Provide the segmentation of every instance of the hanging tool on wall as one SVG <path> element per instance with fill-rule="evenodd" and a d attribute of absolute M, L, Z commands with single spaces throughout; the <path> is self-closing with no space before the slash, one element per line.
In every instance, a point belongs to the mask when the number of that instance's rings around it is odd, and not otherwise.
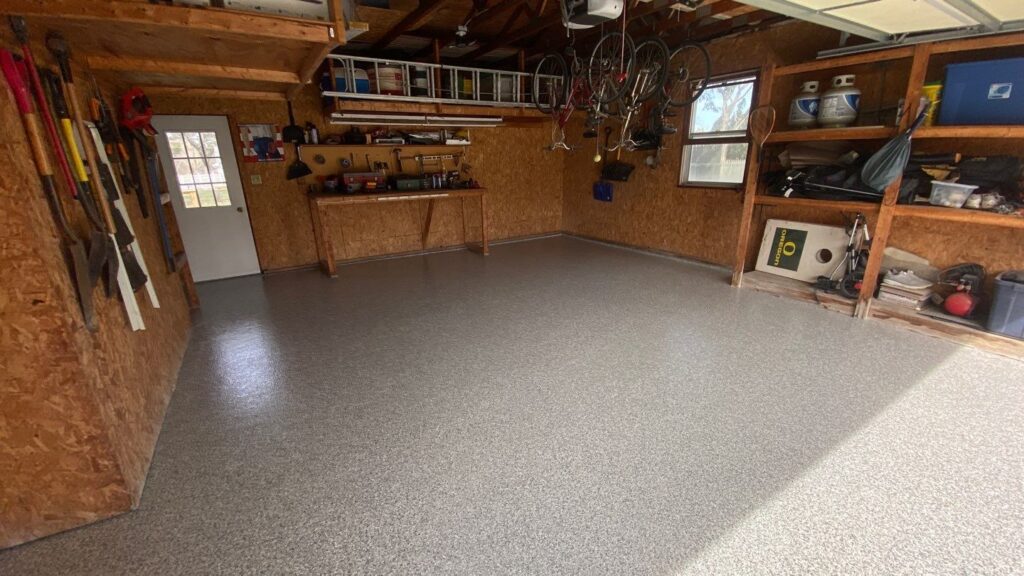
<path fill-rule="evenodd" d="M 0 49 L 0 66 L 11 90 L 22 118 L 45 194 L 64 246 L 69 255 L 71 277 L 75 286 L 84 323 L 89 330 L 94 331 L 97 327 L 92 297 L 92 286 L 88 272 L 89 266 L 84 245 L 70 227 L 55 188 L 52 168 L 45 152 L 36 114 L 33 109 L 29 94 L 12 55 L 9 51 Z"/>
<path fill-rule="evenodd" d="M 140 210 L 144 218 L 148 218 L 148 205 L 136 179 L 137 172 L 129 168 L 130 155 L 118 127 L 116 119 L 101 91 L 95 77 L 90 73 L 90 78 L 93 89 L 93 94 L 90 98 L 90 109 L 93 121 L 100 133 L 106 154 L 124 186 L 124 192 L 136 195 L 138 199 Z"/>
<path fill-rule="evenodd" d="M 176 265 L 168 226 L 161 198 L 160 173 L 160 167 L 156 151 L 149 143 L 141 129 L 128 130 L 128 134 L 134 139 L 134 149 L 135 155 L 144 158 L 144 165 L 141 171 L 144 177 L 140 180 L 144 189 L 152 200 L 161 241 L 161 245 L 168 271 L 176 271 Z"/>
<path fill-rule="evenodd" d="M 115 245 L 117 268 L 116 280 L 121 297 L 134 329 L 140 329 L 136 320 L 142 321 L 133 292 L 144 284 L 146 277 L 126 241 L 130 235 L 124 225 L 119 228 L 112 211 L 109 197 L 105 194 L 101 184 L 102 173 L 99 168 L 94 147 L 80 110 L 70 62 L 70 49 L 62 36 L 52 33 L 47 36 L 46 43 L 48 48 L 58 62 L 60 68 L 67 103 L 78 132 L 92 176 L 88 181 L 103 219 L 108 237 Z"/>

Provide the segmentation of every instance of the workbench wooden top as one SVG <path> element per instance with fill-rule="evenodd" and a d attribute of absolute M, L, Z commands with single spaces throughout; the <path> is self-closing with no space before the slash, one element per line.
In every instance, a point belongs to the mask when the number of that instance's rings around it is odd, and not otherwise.
<path fill-rule="evenodd" d="M 483 188 L 466 188 L 464 189 L 440 189 L 413 191 L 407 192 L 387 191 L 372 193 L 348 194 L 334 193 L 336 194 L 314 193 L 309 194 L 310 199 L 319 205 L 330 205 L 363 204 L 381 202 L 445 198 L 474 197 L 483 195 L 487 190 Z"/>

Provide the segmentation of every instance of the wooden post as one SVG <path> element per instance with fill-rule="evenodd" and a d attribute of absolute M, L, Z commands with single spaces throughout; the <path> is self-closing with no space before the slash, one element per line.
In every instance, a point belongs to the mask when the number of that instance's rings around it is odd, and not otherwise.
<path fill-rule="evenodd" d="M 433 96 L 436 98 L 442 98 L 442 93 L 441 86 L 442 74 L 440 68 L 434 68 L 434 92 Z M 441 58 L 440 54 L 442 46 L 439 40 L 436 38 L 432 40 L 433 59 L 433 63 L 440 65 L 441 63 Z"/>
<path fill-rule="evenodd" d="M 426 218 L 424 228 L 422 235 L 422 245 L 423 249 L 426 249 L 431 226 L 435 202 L 431 198 L 428 202 Z"/>
<path fill-rule="evenodd" d="M 487 226 L 486 193 L 482 192 L 480 195 L 480 205 L 481 227 L 481 248 L 482 254 L 486 256 L 489 254 L 488 238 Z"/>
<path fill-rule="evenodd" d="M 747 255 L 753 216 L 753 212 L 761 173 L 761 145 L 750 150 L 748 164 L 745 176 L 744 194 L 732 276 L 731 285 L 737 288 L 741 286 Z M 775 66 L 770 64 L 762 67 L 758 81 L 757 106 L 770 105 L 774 78 Z"/>
<path fill-rule="evenodd" d="M 869 314 L 880 272 L 886 246 L 890 235 L 897 204 L 902 178 L 901 176 L 886 188 L 875 229 L 863 280 L 855 310 L 855 317 L 866 318 Z M 914 47 L 913 58 L 904 101 L 904 110 L 898 127 L 901 132 L 907 129 L 912 124 L 918 109 L 917 102 L 920 97 L 931 53 L 931 45 L 919 44 Z"/>
<path fill-rule="evenodd" d="M 521 49 L 518 53 L 518 68 L 519 72 L 525 72 L 526 64 L 526 51 Z M 521 103 L 525 101 L 526 86 L 525 83 L 525 77 L 519 77 L 519 85 L 518 89 L 519 91 L 518 98 Z"/>

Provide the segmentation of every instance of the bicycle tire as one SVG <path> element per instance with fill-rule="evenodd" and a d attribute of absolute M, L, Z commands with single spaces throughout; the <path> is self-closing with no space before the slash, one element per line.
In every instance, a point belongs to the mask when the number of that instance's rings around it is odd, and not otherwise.
<path fill-rule="evenodd" d="M 663 90 L 665 86 L 668 70 L 670 51 L 666 43 L 660 37 L 648 37 L 636 44 L 635 50 L 633 83 L 644 82 L 642 89 L 635 97 L 635 103 L 645 102 Z M 648 71 L 649 78 L 643 78 L 643 72 Z"/>
<path fill-rule="evenodd" d="M 566 103 L 568 87 L 570 80 L 568 65 L 563 57 L 559 53 L 551 52 L 543 56 L 535 69 L 533 74 L 531 95 L 534 103 L 538 110 L 545 114 L 552 114 Z M 541 91 L 547 76 L 562 76 L 561 86 L 551 89 L 550 83 L 546 92 Z"/>
<path fill-rule="evenodd" d="M 591 53 L 587 73 L 587 79 L 591 92 L 593 100 L 601 104 L 606 104 L 614 101 L 623 95 L 632 82 L 634 70 L 635 52 L 635 47 L 629 35 L 624 35 L 619 32 L 610 32 L 602 36 Z M 617 49 L 614 42 L 620 42 L 622 53 L 614 57 L 610 57 Z M 611 47 L 612 53 L 605 55 L 601 53 L 602 49 L 607 49 Z"/>
<path fill-rule="evenodd" d="M 669 69 L 663 90 L 663 95 L 671 106 L 684 107 L 697 100 L 704 91 L 710 81 L 711 73 L 711 59 L 706 47 L 699 43 L 693 42 L 685 42 L 671 52 L 669 59 Z M 698 67 L 704 69 L 697 72 L 703 77 L 694 79 L 690 66 L 674 64 L 685 51 L 691 51 L 697 60 Z M 691 90 L 687 87 L 693 80 L 698 80 L 698 89 Z"/>

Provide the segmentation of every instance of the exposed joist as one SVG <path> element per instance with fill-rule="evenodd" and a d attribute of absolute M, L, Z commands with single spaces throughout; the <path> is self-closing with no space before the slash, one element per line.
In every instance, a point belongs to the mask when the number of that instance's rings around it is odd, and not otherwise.
<path fill-rule="evenodd" d="M 167 75 L 233 79 L 288 84 L 300 84 L 300 79 L 297 73 L 288 71 L 260 69 L 197 63 L 131 58 L 126 58 L 90 55 L 86 59 L 91 70 L 102 71 L 140 72 L 163 74 Z"/>
<path fill-rule="evenodd" d="M 514 44 L 519 41 L 539 33 L 556 24 L 561 24 L 561 13 L 557 12 L 548 16 L 527 23 L 523 26 L 517 29 L 501 35 L 464 56 L 464 60 L 472 60 L 500 48 Z"/>
<path fill-rule="evenodd" d="M 678 27 L 687 26 L 691 24 L 707 18 L 712 18 L 726 12 L 748 8 L 752 11 L 757 9 L 745 5 L 739 2 L 731 0 L 720 0 L 720 1 L 708 4 L 705 4 L 690 12 L 682 13 L 675 17 L 671 14 L 665 18 L 655 26 L 655 32 L 659 34 Z"/>
<path fill-rule="evenodd" d="M 206 31 L 214 33 L 231 33 L 264 38 L 297 40 L 315 43 L 327 43 L 331 41 L 330 25 L 326 23 L 302 21 L 244 12 L 204 9 L 189 7 L 114 0 L 3 0 L 3 12 L 30 17 L 55 18 L 68 21 L 87 21 L 104 20 L 133 25 L 145 25 Z"/>
<path fill-rule="evenodd" d="M 371 51 L 377 51 L 385 49 L 395 40 L 405 32 L 419 27 L 425 22 L 438 10 L 443 6 L 445 0 L 421 0 L 419 6 L 414 10 L 408 13 L 405 17 L 389 30 L 376 42 L 371 47 Z"/>
<path fill-rule="evenodd" d="M 527 3 L 527 0 L 502 0 L 487 8 L 482 12 L 470 15 L 467 19 L 471 35 L 473 27 L 485 25 L 508 10 L 517 8 Z M 451 32 L 439 38 L 442 47 L 446 46 L 452 42 L 456 37 L 455 33 Z M 415 56 L 422 57 L 430 54 L 432 48 L 428 46 L 421 50 Z"/>
<path fill-rule="evenodd" d="M 282 101 L 286 100 L 286 95 L 281 92 L 237 90 L 230 90 L 206 88 L 164 86 L 157 86 L 141 86 L 142 90 L 148 95 L 193 96 L 193 97 L 253 100 L 265 100 Z"/>

